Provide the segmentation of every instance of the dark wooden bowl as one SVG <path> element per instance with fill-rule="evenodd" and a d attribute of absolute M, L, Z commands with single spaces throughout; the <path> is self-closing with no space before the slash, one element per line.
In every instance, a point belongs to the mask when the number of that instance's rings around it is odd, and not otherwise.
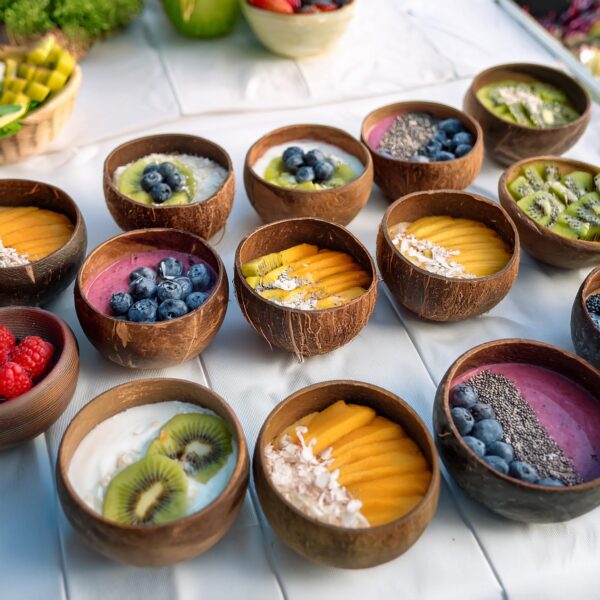
<path fill-rule="evenodd" d="M 57 420 L 67 407 L 75 391 L 79 373 L 79 352 L 77 342 L 71 330 L 65 322 L 51 313 L 41 309 L 24 307 L 0 308 L 0 324 L 9 328 L 18 339 L 31 335 L 37 335 L 52 343 L 55 349 L 52 369 L 30 391 L 18 397 L 0 404 L 0 450 L 5 449 L 30 440 L 44 432 Z"/>
<path fill-rule="evenodd" d="M 364 145 L 343 130 L 327 126 L 310 124 L 312 125 L 291 125 L 272 131 L 255 142 L 246 155 L 244 170 L 245 189 L 251 204 L 265 223 L 297 217 L 316 217 L 347 226 L 368 202 L 373 182 L 373 164 L 369 153 Z M 357 157 L 365 167 L 363 173 L 350 183 L 335 189 L 315 191 L 288 189 L 269 183 L 254 171 L 252 167 L 259 158 L 273 146 L 299 140 L 314 140 L 332 144 Z"/>
<path fill-rule="evenodd" d="M 373 160 L 375 182 L 382 190 L 388 199 L 392 201 L 406 194 L 426 190 L 449 189 L 463 190 L 477 177 L 483 163 L 483 136 L 481 128 L 475 120 L 460 110 L 446 105 L 423 101 L 412 101 L 392 104 L 377 109 L 369 114 L 363 121 L 361 131 L 361 141 L 368 148 Z M 472 151 L 462 157 L 450 161 L 440 162 L 419 163 L 402 160 L 382 155 L 368 144 L 368 138 L 373 128 L 383 120 L 389 117 L 412 112 L 426 112 L 439 119 L 454 118 L 459 119 L 474 138 L 474 145 Z"/>
<path fill-rule="evenodd" d="M 519 339 L 504 339 L 483 344 L 468 351 L 458 358 L 446 372 L 437 390 L 433 412 L 435 439 L 442 458 L 448 470 L 465 493 L 491 510 L 509 519 L 526 522 L 555 522 L 564 521 L 581 515 L 600 505 L 600 478 L 569 487 L 550 487 L 527 483 L 504 475 L 488 466 L 483 460 L 476 456 L 464 442 L 453 422 L 450 414 L 449 395 L 454 379 L 470 369 L 487 364 L 502 362 L 520 362 L 544 367 L 562 374 L 591 392 L 596 398 L 600 398 L 600 373 L 585 361 L 572 354 L 553 346 L 536 341 Z"/>
<path fill-rule="evenodd" d="M 547 66 L 527 63 L 499 65 L 485 70 L 475 77 L 464 98 L 463 105 L 464 110 L 480 123 L 484 133 L 484 140 L 487 154 L 501 164 L 508 165 L 526 158 L 547 154 L 560 155 L 570 149 L 583 134 L 590 120 L 592 103 L 588 92 L 573 78 L 561 71 Z M 538 81 L 553 85 L 563 91 L 581 116 L 571 123 L 546 129 L 535 129 L 508 122 L 495 115 L 480 102 L 476 95 L 477 91 L 483 86 L 504 80 L 513 80 L 527 82 Z"/>
<path fill-rule="evenodd" d="M 367 383 L 346 380 L 319 383 L 299 390 L 277 405 L 264 422 L 256 443 L 253 460 L 253 472 L 256 489 L 263 510 L 270 524 L 283 541 L 296 552 L 307 559 L 329 566 L 352 569 L 372 567 L 390 561 L 407 551 L 418 539 L 432 519 L 437 507 L 440 491 L 440 473 L 438 459 L 432 437 L 424 423 L 414 410 L 399 397 L 384 389 Z M 401 425 L 412 439 L 416 442 L 431 466 L 432 476 L 429 488 L 420 503 L 410 512 L 401 518 L 384 525 L 360 529 L 339 527 L 323 523 L 307 516 L 287 501 L 273 485 L 264 465 L 264 449 L 275 436 L 300 418 L 314 411 L 320 411 L 339 399 L 372 407 L 380 414 Z"/>
<path fill-rule="evenodd" d="M 377 271 L 369 253 L 359 240 L 343 227 L 323 220 L 310 218 L 299 218 L 276 222 L 260 227 L 243 239 L 238 246 L 235 257 L 234 280 L 237 299 L 243 314 L 250 324 L 269 344 L 295 354 L 298 358 L 328 353 L 347 343 L 361 331 L 373 312 L 377 295 Z M 372 282 L 363 295 L 340 307 L 320 310 L 299 310 L 280 306 L 264 298 L 248 285 L 242 273 L 242 265 L 251 260 L 272 252 L 280 251 L 301 243 L 311 243 L 323 248 L 346 252 L 351 255 L 362 268 L 372 275 Z"/>
<path fill-rule="evenodd" d="M 600 293 L 600 266 L 591 271 L 580 287 L 573 303 L 571 314 L 571 337 L 577 354 L 582 357 L 593 365 L 600 370 L 600 331 L 594 323 L 586 307 L 586 301 L 589 296 L 594 293 Z"/>
<path fill-rule="evenodd" d="M 232 209 L 235 192 L 235 181 L 232 161 L 229 155 L 222 147 L 211 141 L 197 136 L 181 134 L 160 134 L 135 139 L 121 145 L 112 151 L 105 160 L 103 172 L 103 186 L 106 203 L 111 214 L 118 225 L 125 231 L 136 229 L 164 227 L 188 231 L 206 239 L 210 238 L 223 228 Z M 186 154 L 210 158 L 228 171 L 228 175 L 224 183 L 213 196 L 205 200 L 184 205 L 168 206 L 142 204 L 120 193 L 114 181 L 114 173 L 117 168 L 142 158 L 153 153 L 171 153 Z"/>
<path fill-rule="evenodd" d="M 522 168 L 531 163 L 544 162 L 551 162 L 557 165 L 562 175 L 575 170 L 581 170 L 594 173 L 600 172 L 600 168 L 580 161 L 552 156 L 541 156 L 520 161 L 506 169 L 499 180 L 498 191 L 500 201 L 516 225 L 523 248 L 531 255 L 542 262 L 555 266 L 568 269 L 593 266 L 600 263 L 600 242 L 595 242 L 569 239 L 554 233 L 537 223 L 523 212 L 508 190 L 508 186 L 518 175 Z"/>
<path fill-rule="evenodd" d="M 12 267 L 0 268 L 0 306 L 21 305 L 42 305 L 56 298 L 74 279 L 85 256 L 87 244 L 87 232 L 83 217 L 78 207 L 71 197 L 62 190 L 49 184 L 31 180 L 11 179 L 0 179 L 0 206 L 18 207 L 23 206 L 35 206 L 63 214 L 71 220 L 75 227 L 71 238 L 61 247 L 47 256 L 28 265 Z"/>
<path fill-rule="evenodd" d="M 134 381 L 113 388 L 96 397 L 77 414 L 65 432 L 59 449 L 56 471 L 57 490 L 62 507 L 70 523 L 90 546 L 108 558 L 132 565 L 157 567 L 185 561 L 206 551 L 216 544 L 230 529 L 243 504 L 249 478 L 249 462 L 247 446 L 243 430 L 232 408 L 218 395 L 208 388 L 186 380 L 156 378 Z M 135 526 L 122 525 L 106 519 L 87 506 L 77 494 L 70 482 L 68 472 L 73 455 L 83 439 L 96 425 L 125 410 L 141 405 L 158 403 L 175 399 L 213 410 L 226 421 L 237 444 L 238 454 L 236 465 L 229 481 L 220 496 L 205 508 L 189 516 L 163 525 Z"/>
<path fill-rule="evenodd" d="M 184 231 L 165 229 L 147 229 L 124 233 L 106 241 L 90 253 L 79 272 L 75 287 L 75 307 L 82 329 L 90 341 L 105 357 L 122 366 L 132 368 L 162 368 L 179 364 L 201 353 L 210 343 L 222 324 L 227 309 L 229 288 L 225 268 L 218 254 L 207 242 L 195 235 Z M 90 304 L 85 295 L 89 285 L 97 275 L 117 260 L 133 253 L 160 249 L 173 250 L 192 254 L 207 262 L 217 274 L 217 280 L 209 298 L 201 307 L 179 318 L 168 321 L 149 323 L 137 323 L 119 320 L 102 313 Z"/>
<path fill-rule="evenodd" d="M 435 321 L 458 321 L 485 313 L 501 301 L 510 290 L 517 276 L 520 256 L 519 237 L 514 225 L 504 209 L 496 203 L 478 195 L 460 191 L 442 190 L 438 191 L 412 193 L 399 199 L 388 208 L 380 225 L 377 242 L 377 261 L 383 279 L 398 302 L 422 318 Z M 471 279 L 454 279 L 431 273 L 418 267 L 404 257 L 394 245 L 388 231 L 389 227 L 403 221 L 410 222 L 429 215 L 444 215 L 477 220 L 494 229 L 512 250 L 513 254 L 507 265 L 500 271 L 489 276 Z"/>

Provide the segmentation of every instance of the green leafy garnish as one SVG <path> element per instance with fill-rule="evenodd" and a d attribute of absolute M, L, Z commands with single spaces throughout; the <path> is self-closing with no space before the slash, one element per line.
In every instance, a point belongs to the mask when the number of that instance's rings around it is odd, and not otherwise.
<path fill-rule="evenodd" d="M 8 137 L 17 133 L 23 128 L 20 122 L 14 122 L 0 129 L 0 138 Z"/>

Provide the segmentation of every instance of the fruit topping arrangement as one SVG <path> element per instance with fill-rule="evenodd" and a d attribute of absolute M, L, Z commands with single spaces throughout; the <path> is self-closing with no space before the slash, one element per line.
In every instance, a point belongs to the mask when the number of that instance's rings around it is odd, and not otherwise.
<path fill-rule="evenodd" d="M 586 300 L 586 307 L 589 314 L 596 328 L 600 329 L 600 293 L 590 294 Z"/>
<path fill-rule="evenodd" d="M 322 12 L 335 11 L 351 3 L 354 0 L 248 0 L 249 4 L 257 8 L 283 14 L 312 14 Z"/>
<path fill-rule="evenodd" d="M 46 375 L 52 366 L 52 361 L 55 352 L 53 344 L 37 336 L 26 336 L 19 342 L 9 328 L 0 325 L 0 403 L 9 401 L 20 396 L 28 391 Z"/>
<path fill-rule="evenodd" d="M 267 300 L 286 307 L 304 310 L 317 310 L 337 307 L 347 303 L 365 293 L 367 287 L 371 284 L 372 278 L 351 256 L 343 252 L 322 249 L 310 244 L 301 244 L 282 251 L 260 257 L 242 265 L 242 272 L 248 284 Z"/>
<path fill-rule="evenodd" d="M 0 207 L 0 268 L 7 267 L 22 266 L 41 259 L 60 248 L 71 238 L 74 228 L 73 223 L 64 215 L 53 211 L 31 206 L 23 207 Z"/>
<path fill-rule="evenodd" d="M 205 200 L 214 195 L 223 184 L 227 176 L 227 170 L 211 159 L 197 156 L 181 154 L 181 155 L 152 154 L 116 169 L 114 179 L 119 192 L 137 202 L 144 204 L 169 206 L 174 205 L 182 205 Z"/>
<path fill-rule="evenodd" d="M 48 35 L 39 41 L 28 53 L 23 55 L 15 54 L 4 59 L 4 73 L 2 83 L 2 92 L 0 98 L 0 137 L 15 134 L 21 129 L 20 121 L 37 108 L 60 93 L 66 85 L 76 66 L 76 62 L 71 54 L 57 43 L 53 35 Z"/>
<path fill-rule="evenodd" d="M 497 116 L 506 121 L 530 128 L 539 129 L 559 126 L 576 120 L 580 115 L 571 105 L 565 93 L 559 89 L 549 84 L 538 82 L 532 82 L 528 83 L 508 80 L 484 86 L 477 91 L 477 97 L 484 106 Z"/>
<path fill-rule="evenodd" d="M 493 274 L 503 269 L 511 258 L 512 253 L 508 246 L 493 229 L 475 220 L 442 216 L 428 216 L 411 223 L 401 222 L 389 228 L 389 234 L 394 245 L 403 256 L 417 266 L 431 273 L 451 278 L 464 279 L 483 277 Z"/>
<path fill-rule="evenodd" d="M 580 171 L 574 171 L 561 176 L 558 166 L 551 163 L 532 163 L 522 169 L 521 173 L 508 185 L 508 189 L 522 211 L 538 224 L 563 237 L 591 241 L 600 240 L 600 173 L 591 173 Z"/>
<path fill-rule="evenodd" d="M 308 516 L 328 524 L 351 528 L 360 528 L 382 525 L 400 518 L 409 512 L 420 502 L 430 485 L 431 471 L 428 462 L 415 442 L 409 438 L 401 426 L 378 414 L 371 408 L 339 400 L 322 411 L 309 414 L 284 430 L 265 449 L 265 463 L 273 485 L 291 504 Z"/>

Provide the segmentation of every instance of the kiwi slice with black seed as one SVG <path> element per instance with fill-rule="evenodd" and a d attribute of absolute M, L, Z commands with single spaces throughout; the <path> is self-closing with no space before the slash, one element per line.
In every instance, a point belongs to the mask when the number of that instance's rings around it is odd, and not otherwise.
<path fill-rule="evenodd" d="M 207 483 L 224 465 L 232 451 L 232 435 L 227 425 L 223 419 L 215 415 L 200 413 L 191 413 L 176 415 L 162 427 L 158 438 L 152 442 L 148 450 L 148 456 L 163 455 L 181 464 L 186 474 L 203 483 Z"/>
<path fill-rule="evenodd" d="M 166 523 L 185 516 L 187 505 L 187 478 L 180 464 L 158 454 L 148 456 L 124 469 L 112 479 L 107 489 L 103 505 L 103 516 L 110 520 L 127 525 L 153 525 Z"/>

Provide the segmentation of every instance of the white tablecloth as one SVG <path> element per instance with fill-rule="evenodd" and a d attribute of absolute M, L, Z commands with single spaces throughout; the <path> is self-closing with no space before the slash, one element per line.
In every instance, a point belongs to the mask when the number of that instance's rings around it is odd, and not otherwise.
<path fill-rule="evenodd" d="M 486 340 L 512 336 L 536 338 L 570 349 L 569 308 L 586 271 L 560 271 L 536 262 L 523 253 L 519 278 L 509 297 L 486 316 L 457 324 L 424 324 L 393 303 L 383 283 L 374 315 L 354 342 L 329 355 L 298 362 L 290 355 L 268 348 L 243 319 L 232 293 L 226 320 L 211 346 L 198 359 L 164 371 L 129 371 L 107 362 L 91 347 L 80 328 L 73 307 L 72 288 L 47 307 L 63 317 L 75 331 L 81 347 L 81 373 L 77 391 L 67 411 L 47 433 L 29 444 L 0 454 L 0 599 L 90 600 L 241 599 L 401 598 L 408 600 L 564 599 L 593 600 L 600 598 L 600 509 L 563 525 L 527 526 L 501 519 L 467 499 L 446 477 L 438 512 L 423 536 L 405 556 L 374 569 L 353 572 L 318 567 L 296 556 L 276 538 L 264 518 L 251 488 L 241 515 L 225 539 L 205 555 L 175 567 L 152 570 L 127 567 L 106 560 L 87 547 L 68 525 L 56 499 L 53 471 L 60 437 L 75 413 L 100 392 L 133 378 L 160 376 L 181 377 L 211 386 L 233 406 L 242 422 L 251 450 L 264 418 L 275 405 L 293 391 L 308 384 L 334 378 L 350 378 L 372 382 L 393 391 L 413 405 L 430 426 L 435 387 L 446 368 L 462 351 Z M 238 194 L 224 235 L 212 240 L 231 277 L 234 252 L 239 240 L 260 223 L 244 193 L 241 175 L 245 150 L 263 133 L 288 123 L 317 122 L 339 126 L 357 135 L 364 115 L 380 105 L 403 99 L 431 99 L 459 106 L 472 74 L 492 64 L 519 60 L 552 63 L 552 59 L 490 0 L 359 0 L 359 17 L 334 55 L 302 61 L 280 59 L 265 53 L 242 23 L 232 37 L 211 43 L 185 40 L 174 33 L 154 3 L 130 30 L 95 48 L 83 64 L 84 81 L 75 114 L 49 153 L 0 170 L 0 177 L 37 178 L 63 187 L 80 205 L 89 227 L 89 250 L 119 231 L 105 207 L 101 185 L 101 165 L 109 150 L 129 138 L 156 132 L 190 132 L 211 138 L 230 151 L 238 179 Z M 376 188 L 370 202 L 349 227 L 374 254 L 376 231 L 387 202 Z M 568 155 L 600 165 L 600 116 L 596 106 L 587 135 Z M 500 169 L 487 161 L 472 189 L 495 199 Z"/>

